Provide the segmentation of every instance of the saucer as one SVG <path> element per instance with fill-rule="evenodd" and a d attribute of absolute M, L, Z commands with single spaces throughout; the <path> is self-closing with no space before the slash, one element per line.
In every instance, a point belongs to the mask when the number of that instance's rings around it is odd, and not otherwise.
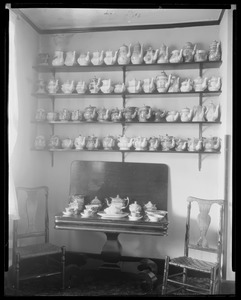
<path fill-rule="evenodd" d="M 99 215 L 103 218 L 112 218 L 117 219 L 125 217 L 129 214 L 124 212 L 117 214 L 107 214 L 107 213 L 103 211 L 101 212 L 96 213 Z"/>
<path fill-rule="evenodd" d="M 88 218 L 92 216 L 93 215 L 89 215 L 82 213 L 81 212 L 81 216 L 84 218 Z"/>
<path fill-rule="evenodd" d="M 63 215 L 65 216 L 69 216 L 74 215 L 72 214 L 74 213 L 70 212 L 63 211 Z"/>
<path fill-rule="evenodd" d="M 129 218 L 129 220 L 134 221 L 136 221 L 142 218 L 144 216 L 139 216 L 135 217 L 130 215 L 128 216 Z"/>

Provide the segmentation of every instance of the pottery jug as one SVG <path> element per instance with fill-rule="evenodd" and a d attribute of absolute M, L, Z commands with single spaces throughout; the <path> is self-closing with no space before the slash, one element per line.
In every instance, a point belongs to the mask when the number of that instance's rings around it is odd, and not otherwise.
<path fill-rule="evenodd" d="M 125 209 L 129 204 L 129 199 L 128 197 L 123 199 L 119 197 L 119 196 L 118 194 L 116 198 L 109 197 L 111 198 L 111 202 L 108 198 L 105 199 L 108 206 L 111 207 L 115 207 L 120 210 Z"/>
<path fill-rule="evenodd" d="M 212 152 L 219 151 L 221 146 L 221 139 L 218 137 L 212 137 L 206 138 L 208 137 L 203 137 L 203 147 L 205 152 Z"/>
<path fill-rule="evenodd" d="M 127 89 L 129 93 L 140 93 L 142 89 L 142 84 L 141 86 L 142 81 L 140 80 L 133 79 L 129 81 L 128 84 Z"/>
<path fill-rule="evenodd" d="M 197 92 L 201 92 L 206 90 L 207 86 L 207 84 L 208 78 L 206 77 L 203 78 L 199 76 L 199 78 L 198 76 L 195 80 L 194 78 L 193 84 L 194 90 Z"/>
<path fill-rule="evenodd" d="M 194 56 L 194 61 L 197 62 L 202 62 L 207 61 L 207 58 L 208 54 L 206 50 L 196 50 L 196 52 Z"/>
<path fill-rule="evenodd" d="M 219 104 L 215 106 L 212 102 L 210 104 L 206 106 L 205 117 L 208 122 L 214 122 L 218 120 L 219 118 L 219 112 L 220 106 Z"/>
<path fill-rule="evenodd" d="M 40 150 L 45 149 L 46 145 L 46 141 L 44 136 L 40 135 L 36 137 L 35 140 L 34 145 L 35 149 Z"/>
<path fill-rule="evenodd" d="M 219 91 L 221 87 L 221 78 L 219 77 L 212 76 L 208 81 L 208 90 L 211 91 Z"/>
<path fill-rule="evenodd" d="M 102 141 L 102 143 L 104 150 L 113 150 L 114 146 L 115 148 L 116 142 L 116 141 L 114 137 L 110 135 L 109 135 L 105 137 L 104 137 Z"/>
<path fill-rule="evenodd" d="M 109 93 L 113 92 L 114 88 L 112 85 L 112 80 L 110 79 L 106 80 L 102 80 L 102 86 L 100 88 L 103 93 Z"/>
<path fill-rule="evenodd" d="M 64 64 L 67 66 L 71 66 L 76 65 L 76 51 L 68 51 L 67 53 L 66 51 L 66 56 Z"/>
<path fill-rule="evenodd" d="M 93 134 L 92 136 L 88 136 L 86 140 L 86 148 L 89 150 L 96 150 L 100 147 L 100 143 L 99 138 L 94 136 Z"/>
<path fill-rule="evenodd" d="M 65 138 L 67 139 L 63 139 L 62 142 L 62 148 L 65 149 L 72 149 L 74 144 L 73 140 L 70 138 Z"/>
<path fill-rule="evenodd" d="M 87 89 L 87 85 L 85 81 L 79 81 L 76 86 L 76 90 L 78 94 L 83 94 L 85 93 Z"/>
<path fill-rule="evenodd" d="M 201 151 L 203 146 L 202 139 L 192 138 L 188 138 L 187 140 L 188 144 L 187 142 L 187 147 L 188 151 L 193 152 L 197 151 Z"/>
<path fill-rule="evenodd" d="M 168 113 L 167 111 L 166 120 L 168 122 L 174 122 L 178 121 L 179 117 L 179 112 L 177 111 L 169 111 Z"/>
<path fill-rule="evenodd" d="M 74 90 L 74 82 L 72 79 L 71 83 L 68 79 L 63 85 L 62 83 L 61 90 L 64 92 L 62 93 L 68 94 L 72 93 Z"/>
<path fill-rule="evenodd" d="M 182 91 L 180 92 L 188 92 L 192 91 L 193 87 L 193 83 L 190 78 L 189 79 L 185 79 L 181 84 L 180 90 Z"/>
<path fill-rule="evenodd" d="M 118 59 L 117 60 L 119 65 L 126 65 L 130 63 L 131 57 L 131 45 L 130 43 L 129 47 L 125 45 L 122 45 L 119 50 L 118 57 Z"/>
<path fill-rule="evenodd" d="M 171 75 L 170 85 L 168 89 L 168 92 L 176 92 L 174 93 L 180 92 L 180 78 L 174 75 Z"/>
<path fill-rule="evenodd" d="M 79 135 L 79 136 L 75 138 L 74 143 L 75 148 L 79 150 L 81 150 L 85 148 L 86 142 L 86 137 Z"/>
<path fill-rule="evenodd" d="M 215 40 L 210 44 L 209 49 L 208 57 L 209 61 L 217 61 L 221 60 L 221 42 L 218 42 Z"/>
<path fill-rule="evenodd" d="M 160 110 L 155 111 L 154 114 L 155 119 L 153 120 L 156 122 L 164 122 L 166 121 L 165 116 L 166 118 L 167 112 L 165 110 L 163 111 L 159 109 Z"/>
<path fill-rule="evenodd" d="M 71 112 L 71 120 L 74 121 L 81 121 L 83 118 L 83 113 L 79 110 L 75 110 Z"/>
<path fill-rule="evenodd" d="M 56 50 L 52 61 L 52 65 L 55 66 L 63 66 L 64 64 L 64 52 L 60 50 Z"/>
<path fill-rule="evenodd" d="M 95 106 L 93 106 L 89 105 L 89 106 L 85 108 L 84 113 L 84 117 L 86 121 L 94 121 L 96 119 L 97 115 L 97 111 Z"/>
<path fill-rule="evenodd" d="M 92 59 L 91 58 L 91 63 L 94 65 L 102 65 L 104 61 L 104 51 L 102 50 L 101 52 L 97 51 L 93 52 Z"/>
<path fill-rule="evenodd" d="M 114 93 L 123 93 L 124 92 L 126 88 L 125 89 L 125 84 L 123 83 L 119 83 L 115 85 L 114 88 Z"/>
<path fill-rule="evenodd" d="M 196 43 L 194 46 L 191 42 L 187 42 L 187 44 L 186 42 L 183 48 L 183 54 L 184 62 L 191 62 L 193 61 L 196 50 Z"/>
<path fill-rule="evenodd" d="M 46 92 L 45 88 L 45 84 L 44 80 L 40 79 L 41 80 L 38 80 L 36 93 L 43 94 L 47 93 Z"/>
<path fill-rule="evenodd" d="M 97 112 L 98 115 L 97 120 L 101 122 L 106 121 L 108 121 L 110 118 L 110 110 L 103 107 L 103 108 L 98 109 Z"/>
<path fill-rule="evenodd" d="M 90 53 L 89 51 L 86 53 L 81 53 L 78 59 L 77 60 L 78 64 L 81 66 L 88 66 L 90 63 Z"/>
<path fill-rule="evenodd" d="M 157 61 L 157 63 L 168 63 L 169 59 L 168 61 L 169 54 L 168 52 L 169 48 L 164 44 L 162 44 L 159 50 L 159 55 Z"/>
<path fill-rule="evenodd" d="M 37 57 L 37 65 L 48 65 L 49 63 L 49 54 L 47 53 L 39 53 Z"/>
<path fill-rule="evenodd" d="M 155 89 L 155 80 L 152 76 L 152 78 L 148 78 L 143 80 L 143 83 L 142 88 L 145 93 L 152 93 Z"/>
<path fill-rule="evenodd" d="M 175 143 L 176 144 L 175 149 L 177 151 L 185 151 L 187 147 L 188 142 L 186 141 L 188 140 L 180 139 L 181 138 L 177 139 L 176 138 Z"/>
<path fill-rule="evenodd" d="M 173 136 L 169 136 L 168 135 L 164 136 L 160 136 L 160 140 L 162 148 L 162 151 L 169 151 L 173 149 L 174 147 L 175 149 L 175 138 Z"/>
<path fill-rule="evenodd" d="M 150 106 L 146 106 L 144 105 L 143 107 L 139 108 L 137 112 L 138 120 L 141 122 L 147 122 L 152 116 L 152 110 Z"/>
<path fill-rule="evenodd" d="M 158 56 L 159 50 L 159 49 L 154 50 L 152 47 L 149 47 L 146 52 L 145 56 L 144 57 L 144 62 L 147 64 L 154 64 L 156 61 Z"/>
<path fill-rule="evenodd" d="M 171 73 L 168 77 L 167 74 L 166 75 L 165 71 L 161 71 L 161 74 L 157 76 L 156 77 L 156 86 L 159 93 L 163 93 L 167 92 L 167 91 L 169 88 L 171 81 Z"/>
<path fill-rule="evenodd" d="M 137 114 L 138 109 L 135 107 L 127 107 L 123 109 L 122 114 L 126 122 L 132 122 L 135 118 Z"/>
<path fill-rule="evenodd" d="M 58 92 L 57 91 L 59 90 L 59 80 L 57 79 L 50 79 L 47 86 L 47 89 L 50 94 L 54 94 Z"/>
<path fill-rule="evenodd" d="M 64 108 L 60 113 L 59 111 L 59 120 L 62 121 L 70 121 L 71 117 L 71 112 L 67 109 Z"/>
<path fill-rule="evenodd" d="M 90 93 L 98 93 L 100 89 L 101 81 L 101 80 L 102 79 L 98 78 L 95 77 L 91 79 L 89 85 L 89 89 Z"/>
<path fill-rule="evenodd" d="M 183 49 L 179 50 L 181 51 L 177 50 L 173 50 L 171 53 L 171 56 L 169 60 L 170 63 L 179 63 L 183 62 Z"/>
<path fill-rule="evenodd" d="M 56 135 L 52 135 L 54 136 L 51 136 L 48 142 L 48 145 L 49 149 L 57 149 L 61 147 L 61 142 L 60 138 Z"/>
<path fill-rule="evenodd" d="M 180 113 L 180 118 L 182 122 L 188 122 L 192 120 L 193 114 L 193 110 L 188 108 L 183 108 Z"/>
<path fill-rule="evenodd" d="M 205 115 L 206 107 L 204 106 L 196 105 L 198 106 L 194 106 L 193 109 L 193 117 L 192 122 L 204 122 L 205 120 Z"/>
<path fill-rule="evenodd" d="M 157 151 L 159 147 L 160 143 L 160 139 L 156 137 L 151 137 L 149 140 L 149 150 L 152 151 Z"/>
<path fill-rule="evenodd" d="M 139 137 L 135 137 L 133 141 L 133 145 L 135 148 L 135 150 L 139 151 L 146 150 L 148 145 L 148 139 L 145 137 L 137 136 Z"/>
<path fill-rule="evenodd" d="M 46 119 L 46 115 L 47 115 L 45 110 L 41 108 L 38 108 L 35 115 L 35 120 L 39 122 L 47 120 Z"/>
<path fill-rule="evenodd" d="M 121 120 L 122 118 L 122 111 L 117 108 L 115 108 L 111 110 L 111 121 L 117 122 Z"/>
<path fill-rule="evenodd" d="M 131 60 L 132 64 L 142 64 L 143 62 L 143 44 L 141 44 L 138 42 L 139 43 L 135 44 L 133 48 L 133 52 L 131 56 Z"/>
<path fill-rule="evenodd" d="M 125 135 L 123 136 L 119 136 L 118 139 L 118 144 L 117 144 L 120 150 L 129 150 L 133 145 L 133 143 L 134 139 L 132 138 L 126 137 Z"/>
<path fill-rule="evenodd" d="M 117 57 L 118 51 L 114 51 L 116 52 L 109 50 L 105 52 L 105 54 L 104 61 L 106 65 L 114 65 L 116 63 L 117 59 Z"/>

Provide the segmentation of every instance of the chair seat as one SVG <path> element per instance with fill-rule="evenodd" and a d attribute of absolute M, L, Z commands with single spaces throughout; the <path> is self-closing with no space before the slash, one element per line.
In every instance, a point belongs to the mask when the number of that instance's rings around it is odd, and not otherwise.
<path fill-rule="evenodd" d="M 21 258 L 23 259 L 24 258 L 36 257 L 46 255 L 60 253 L 61 251 L 61 247 L 54 245 L 50 243 L 44 243 L 42 244 L 37 244 L 20 247 L 17 247 L 16 252 L 17 253 L 19 253 Z"/>
<path fill-rule="evenodd" d="M 194 259 L 190 257 L 183 256 L 181 257 L 174 258 L 170 260 L 169 264 L 178 266 L 184 268 L 184 267 L 195 270 L 199 271 L 210 272 L 210 270 L 218 265 L 217 263 L 209 262 L 197 259 Z"/>

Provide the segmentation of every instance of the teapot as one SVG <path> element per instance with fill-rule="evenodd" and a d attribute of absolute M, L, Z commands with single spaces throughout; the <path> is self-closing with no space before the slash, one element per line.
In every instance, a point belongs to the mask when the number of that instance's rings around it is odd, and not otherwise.
<path fill-rule="evenodd" d="M 144 57 L 144 60 L 146 64 L 154 64 L 156 61 L 158 56 L 159 50 L 159 49 L 154 50 L 151 46 L 147 49 L 146 54 Z"/>
<path fill-rule="evenodd" d="M 48 143 L 49 150 L 50 149 L 57 149 L 61 147 L 61 142 L 60 138 L 56 135 L 52 135 L 49 140 Z"/>
<path fill-rule="evenodd" d="M 159 109 L 160 110 L 155 111 L 154 114 L 155 118 L 154 121 L 157 122 L 164 122 L 166 121 L 165 118 L 167 114 L 167 112 L 165 110 L 163 111 Z"/>
<path fill-rule="evenodd" d="M 183 54 L 184 62 L 192 62 L 196 51 L 196 44 L 194 45 L 190 42 L 186 42 L 183 48 Z"/>
<path fill-rule="evenodd" d="M 118 57 L 118 59 L 117 60 L 119 65 L 126 65 L 130 63 L 131 57 L 131 45 L 130 43 L 129 47 L 125 45 L 122 45 L 119 50 Z"/>
<path fill-rule="evenodd" d="M 91 58 L 91 63 L 94 65 L 102 65 L 104 61 L 104 51 L 102 50 L 101 52 L 97 51 L 93 52 L 92 59 Z"/>
<path fill-rule="evenodd" d="M 102 86 L 100 88 L 103 93 L 111 93 L 114 89 L 114 87 L 112 85 L 112 80 L 110 79 L 106 80 L 102 80 Z"/>
<path fill-rule="evenodd" d="M 117 108 L 115 108 L 111 110 L 111 121 L 117 122 L 121 120 L 122 118 L 122 111 Z"/>
<path fill-rule="evenodd" d="M 57 91 L 59 90 L 59 80 L 57 79 L 50 79 L 47 86 L 47 89 L 50 94 L 54 94 L 58 92 Z"/>
<path fill-rule="evenodd" d="M 96 150 L 100 147 L 100 143 L 99 138 L 94 136 L 93 134 L 92 136 L 88 136 L 86 140 L 86 148 L 89 150 L 93 150 L 97 149 Z"/>
<path fill-rule="evenodd" d="M 135 148 L 135 150 L 139 151 L 146 150 L 148 145 L 148 139 L 145 137 L 137 136 L 139 137 L 135 137 L 133 141 L 133 144 Z"/>
<path fill-rule="evenodd" d="M 181 84 L 180 90 L 182 91 L 180 92 L 190 92 L 193 88 L 193 84 L 191 80 L 192 79 L 185 79 Z"/>
<path fill-rule="evenodd" d="M 38 108 L 36 113 L 35 116 L 35 120 L 39 122 L 41 121 L 45 121 L 46 119 L 46 113 L 44 109 L 40 108 Z"/>
<path fill-rule="evenodd" d="M 46 145 L 46 141 L 44 136 L 40 135 L 36 137 L 35 140 L 34 145 L 35 149 L 40 150 L 41 150 L 45 149 Z"/>
<path fill-rule="evenodd" d="M 42 94 L 46 93 L 45 88 L 45 84 L 44 80 L 40 79 L 40 81 L 39 79 L 37 85 L 37 89 L 36 93 Z"/>
<path fill-rule="evenodd" d="M 140 108 L 137 110 L 138 120 L 141 122 L 147 122 L 149 118 L 150 119 L 152 115 L 152 110 L 150 106 L 145 106 L 144 104 L 144 106 Z"/>
<path fill-rule="evenodd" d="M 168 51 L 168 47 L 164 44 L 162 44 L 159 50 L 159 55 L 157 61 L 158 64 L 164 63 L 168 63 L 168 55 L 169 57 Z"/>
<path fill-rule="evenodd" d="M 198 76 L 195 80 L 194 78 L 193 84 L 194 90 L 197 92 L 201 92 L 206 90 L 207 86 L 207 82 L 208 78 L 206 77 L 203 78 L 199 76 L 199 78 Z"/>
<path fill-rule="evenodd" d="M 206 107 L 204 106 L 196 105 L 198 106 L 194 106 L 193 109 L 193 117 L 192 121 L 195 122 L 204 122 L 205 120 L 205 115 Z"/>
<path fill-rule="evenodd" d="M 90 53 L 88 50 L 87 54 L 83 53 L 82 52 L 77 60 L 77 62 L 78 62 L 80 66 L 88 66 L 90 63 Z"/>
<path fill-rule="evenodd" d="M 116 142 L 116 141 L 114 137 L 110 135 L 109 135 L 105 137 L 104 137 L 102 141 L 102 143 L 104 150 L 113 150 L 114 146 L 115 148 Z"/>
<path fill-rule="evenodd" d="M 197 62 L 202 62 L 207 61 L 207 55 L 208 55 L 206 50 L 196 50 L 196 52 L 194 56 L 194 61 Z"/>
<path fill-rule="evenodd" d="M 180 118 L 182 122 L 187 122 L 191 121 L 193 114 L 193 110 L 188 108 L 183 108 L 180 113 Z"/>
<path fill-rule="evenodd" d="M 114 92 L 117 93 L 123 93 L 125 90 L 125 84 L 123 83 L 119 83 L 115 85 L 114 88 Z"/>
<path fill-rule="evenodd" d="M 141 85 L 142 81 L 140 80 L 133 79 L 128 82 L 128 86 L 127 89 L 129 93 L 140 93 L 142 89 L 142 86 Z"/>
<path fill-rule="evenodd" d="M 81 80 L 81 81 L 78 82 L 76 86 L 76 90 L 78 94 L 83 94 L 85 93 L 87 89 L 87 85 L 86 82 Z"/>
<path fill-rule="evenodd" d="M 119 136 L 118 139 L 118 144 L 117 144 L 120 150 L 130 150 L 131 146 L 132 147 L 134 139 L 132 138 L 126 137 L 124 134 L 123 136 Z"/>
<path fill-rule="evenodd" d="M 149 142 L 149 150 L 152 151 L 157 151 L 158 148 L 160 144 L 160 139 L 156 137 L 152 136 L 154 137 L 150 137 Z"/>
<path fill-rule="evenodd" d="M 221 42 L 217 42 L 215 39 L 210 45 L 209 47 L 208 60 L 211 61 L 217 61 L 221 60 Z"/>
<path fill-rule="evenodd" d="M 84 117 L 86 121 L 94 121 L 96 119 L 97 115 L 96 107 L 94 106 L 89 105 L 89 106 L 85 108 L 84 113 Z"/>
<path fill-rule="evenodd" d="M 218 120 L 219 118 L 219 110 L 220 106 L 219 104 L 215 106 L 212 102 L 210 104 L 206 106 L 205 117 L 208 122 L 214 122 Z"/>
<path fill-rule="evenodd" d="M 164 72 L 166 71 L 161 71 L 161 74 L 157 76 L 156 77 L 156 83 L 157 89 L 159 93 L 163 93 L 167 92 L 168 89 L 170 85 L 171 81 L 171 73 L 168 77 L 167 74 Z"/>
<path fill-rule="evenodd" d="M 74 143 L 75 148 L 79 150 L 85 149 L 84 148 L 86 144 L 86 137 L 79 135 L 79 136 L 75 138 Z"/>
<path fill-rule="evenodd" d="M 141 44 L 138 42 L 139 43 L 135 44 L 133 48 L 133 52 L 131 56 L 131 60 L 132 64 L 142 64 L 143 62 L 143 44 Z"/>
<path fill-rule="evenodd" d="M 135 107 L 127 107 L 123 109 L 122 114 L 126 122 L 132 122 L 135 118 L 137 114 L 138 109 Z"/>
<path fill-rule="evenodd" d="M 101 122 L 104 121 L 108 121 L 110 118 L 110 110 L 103 107 L 103 108 L 98 109 L 97 112 L 98 115 L 97 120 Z"/>
<path fill-rule="evenodd" d="M 174 93 L 180 92 L 180 78 L 174 75 L 171 75 L 170 85 L 168 91 L 169 92 L 176 92 Z"/>
<path fill-rule="evenodd" d="M 63 111 L 59 112 L 59 120 L 62 121 L 69 121 L 71 117 L 71 114 L 69 110 L 64 108 Z"/>
<path fill-rule="evenodd" d="M 138 201 L 134 201 L 134 203 L 130 204 L 129 207 L 129 211 L 132 213 L 140 213 L 142 209 L 142 207 L 136 202 Z"/>
<path fill-rule="evenodd" d="M 56 50 L 52 61 L 52 65 L 55 66 L 63 66 L 64 64 L 64 52 L 60 50 Z"/>
<path fill-rule="evenodd" d="M 201 151 L 203 146 L 202 139 L 192 138 L 188 138 L 187 141 L 188 141 L 187 146 L 188 151 L 193 152 L 197 151 Z"/>
<path fill-rule="evenodd" d="M 166 136 L 160 136 L 160 140 L 162 148 L 162 151 L 168 151 L 174 148 L 175 148 L 175 138 L 172 136 L 168 136 L 166 133 Z"/>
<path fill-rule="evenodd" d="M 76 65 L 76 51 L 68 51 L 66 54 L 66 56 L 64 64 L 67 66 L 71 66 Z"/>
<path fill-rule="evenodd" d="M 74 90 L 74 80 L 71 81 L 71 83 L 68 79 L 64 84 L 62 84 L 61 88 L 63 92 L 63 93 L 68 94 L 72 93 Z"/>
<path fill-rule="evenodd" d="M 90 94 L 91 93 L 98 93 L 100 89 L 101 82 L 101 78 L 97 78 L 95 77 L 91 79 L 89 85 Z"/>
<path fill-rule="evenodd" d="M 187 141 L 187 140 L 182 139 L 178 138 L 176 139 L 175 140 L 175 145 L 176 143 L 175 150 L 178 151 L 185 151 L 187 147 L 188 142 Z"/>
<path fill-rule="evenodd" d="M 153 211 L 157 210 L 156 205 L 157 204 L 154 204 L 150 201 L 144 205 L 144 210 L 147 211 Z"/>
<path fill-rule="evenodd" d="M 219 77 L 212 76 L 208 81 L 208 90 L 211 91 L 219 91 L 221 87 L 221 78 Z"/>
<path fill-rule="evenodd" d="M 109 197 L 111 198 L 111 202 L 108 198 L 105 198 L 106 201 L 108 206 L 110 207 L 114 207 L 120 210 L 125 209 L 129 204 L 129 199 L 128 197 L 123 199 L 120 198 L 118 194 L 116 198 Z"/>
<path fill-rule="evenodd" d="M 109 50 L 105 52 L 105 54 L 104 61 L 106 65 L 114 65 L 116 63 L 117 59 L 118 50 L 114 52 L 114 51 Z"/>
<path fill-rule="evenodd" d="M 74 144 L 73 140 L 69 138 L 65 138 L 67 139 L 63 139 L 62 142 L 62 148 L 65 149 L 72 149 Z"/>
<path fill-rule="evenodd" d="M 39 53 L 37 59 L 37 65 L 48 65 L 49 63 L 48 64 L 49 58 L 49 54 L 47 53 Z"/>
<path fill-rule="evenodd" d="M 170 63 L 179 63 L 183 62 L 183 49 L 179 50 L 174 50 L 171 52 L 171 56 L 169 60 Z"/>
<path fill-rule="evenodd" d="M 74 121 L 81 121 L 83 118 L 83 113 L 79 110 L 75 110 L 71 112 L 71 120 Z"/>
<path fill-rule="evenodd" d="M 212 137 L 206 138 L 208 137 L 203 137 L 203 147 L 205 152 L 211 152 L 218 151 L 220 149 L 221 145 L 221 139 L 218 137 Z"/>
<path fill-rule="evenodd" d="M 56 112 L 48 112 L 46 117 L 49 122 L 53 121 L 57 121 L 59 118 L 59 114 Z"/>
<path fill-rule="evenodd" d="M 179 117 L 179 112 L 174 110 L 172 111 L 167 112 L 166 119 L 167 122 L 174 122 L 178 121 Z"/>
<path fill-rule="evenodd" d="M 148 78 L 143 80 L 143 83 L 142 87 L 144 92 L 147 93 L 152 93 L 155 89 L 155 80 L 152 76 L 152 78 Z"/>

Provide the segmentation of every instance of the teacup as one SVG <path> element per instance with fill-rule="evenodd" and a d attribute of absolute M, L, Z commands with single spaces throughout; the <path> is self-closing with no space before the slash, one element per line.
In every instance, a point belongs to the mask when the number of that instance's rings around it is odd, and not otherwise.
<path fill-rule="evenodd" d="M 84 217 L 89 217 L 93 214 L 92 210 L 88 209 L 86 209 L 83 211 L 84 212 L 80 214 Z"/>
<path fill-rule="evenodd" d="M 88 211 L 89 210 L 93 212 L 97 212 L 99 208 L 99 205 L 92 204 L 94 205 L 90 204 L 89 205 L 85 205 L 85 207 Z"/>
<path fill-rule="evenodd" d="M 131 217 L 133 218 L 137 218 L 141 216 L 140 212 L 133 212 L 133 210 L 130 214 Z"/>
<path fill-rule="evenodd" d="M 105 209 L 104 210 L 106 214 L 118 214 L 122 213 L 122 212 L 121 208 L 117 206 L 113 206 L 113 207 L 111 206 L 109 207 L 108 207 Z"/>

